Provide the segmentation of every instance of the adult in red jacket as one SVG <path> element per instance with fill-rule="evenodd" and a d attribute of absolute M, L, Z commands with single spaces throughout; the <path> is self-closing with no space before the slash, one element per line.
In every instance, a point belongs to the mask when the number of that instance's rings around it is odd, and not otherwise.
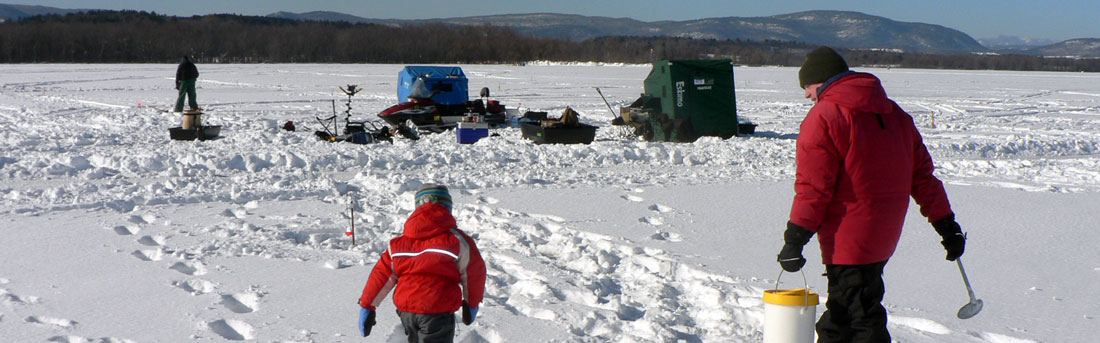
<path fill-rule="evenodd" d="M 964 252 L 965 238 L 956 222 L 942 183 L 933 174 L 933 162 L 911 117 L 887 96 L 878 78 L 870 74 L 852 72 L 839 54 L 827 47 L 820 47 L 809 53 L 799 73 L 800 84 L 815 103 L 802 123 L 797 142 L 795 196 L 778 260 L 786 271 L 798 271 L 805 263 L 801 248 L 817 233 L 828 280 L 828 298 L 825 311 L 817 323 L 819 342 L 891 342 L 886 328 L 887 314 L 881 303 L 885 290 L 882 278 L 883 268 L 897 246 L 911 196 L 942 237 L 948 260 L 955 260 Z"/>
<path fill-rule="evenodd" d="M 455 327 L 455 310 L 463 309 L 463 321 L 467 326 L 473 322 L 484 294 L 486 275 L 486 267 L 474 241 L 457 227 L 455 219 L 450 212 L 451 198 L 445 186 L 428 185 L 421 188 L 416 195 L 417 207 L 405 224 L 403 235 L 391 240 L 388 248 L 374 267 L 359 300 L 361 308 L 359 326 L 363 336 L 369 335 L 377 307 L 391 290 L 395 289 L 393 300 L 410 342 L 453 342 Z"/>

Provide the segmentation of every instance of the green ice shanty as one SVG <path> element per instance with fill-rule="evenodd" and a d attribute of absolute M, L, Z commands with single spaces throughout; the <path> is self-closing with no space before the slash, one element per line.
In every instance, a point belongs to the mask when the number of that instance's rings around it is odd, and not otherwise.
<path fill-rule="evenodd" d="M 644 95 L 629 107 L 643 109 L 642 113 L 647 120 L 635 115 L 635 121 L 642 120 L 649 121 L 644 137 L 650 141 L 692 142 L 702 136 L 717 136 L 726 139 L 738 134 L 738 124 L 734 83 L 733 63 L 729 58 L 719 60 L 663 60 L 654 62 L 651 71 L 644 81 Z M 642 123 L 634 123 L 635 128 Z"/>

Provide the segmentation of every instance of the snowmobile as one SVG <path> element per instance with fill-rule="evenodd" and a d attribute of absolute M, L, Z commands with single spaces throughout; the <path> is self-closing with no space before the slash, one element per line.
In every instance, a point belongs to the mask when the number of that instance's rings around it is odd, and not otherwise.
<path fill-rule="evenodd" d="M 426 132 L 439 132 L 455 127 L 464 117 L 475 115 L 494 127 L 505 123 L 505 107 L 495 100 L 488 100 L 489 88 L 481 88 L 481 99 L 469 100 L 468 89 L 468 81 L 460 67 L 424 66 L 406 66 L 399 74 L 397 93 L 398 99 L 403 101 L 380 112 L 377 116 L 395 127 L 407 127 Z"/>
<path fill-rule="evenodd" d="M 390 107 L 378 114 L 379 118 L 396 127 L 403 128 L 414 128 L 420 131 L 433 132 L 441 132 L 454 127 L 464 118 L 470 115 L 478 115 L 486 122 L 492 126 L 503 125 L 506 121 L 506 108 L 496 100 L 489 100 L 485 103 L 480 99 L 469 101 L 456 105 L 448 105 L 436 103 L 429 97 L 425 98 L 409 98 L 409 100 Z M 488 94 L 487 89 L 483 89 L 483 93 Z"/>

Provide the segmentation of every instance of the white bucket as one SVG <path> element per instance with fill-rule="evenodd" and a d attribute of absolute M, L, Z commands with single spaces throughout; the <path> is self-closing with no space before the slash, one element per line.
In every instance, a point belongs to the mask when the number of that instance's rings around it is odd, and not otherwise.
<path fill-rule="evenodd" d="M 816 318 L 816 307 L 819 302 L 819 295 L 805 289 L 796 289 L 792 290 L 765 290 L 763 297 L 765 305 L 764 332 L 764 343 L 814 343 L 814 330 Z"/>

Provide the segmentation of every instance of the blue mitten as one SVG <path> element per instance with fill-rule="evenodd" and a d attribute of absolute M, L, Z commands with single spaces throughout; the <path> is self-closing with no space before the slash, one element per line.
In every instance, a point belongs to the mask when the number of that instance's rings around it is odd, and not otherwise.
<path fill-rule="evenodd" d="M 365 308 L 361 308 L 359 319 L 358 323 L 359 329 L 363 337 L 369 336 L 372 328 L 376 323 L 375 318 L 375 312 L 371 310 Z"/>

